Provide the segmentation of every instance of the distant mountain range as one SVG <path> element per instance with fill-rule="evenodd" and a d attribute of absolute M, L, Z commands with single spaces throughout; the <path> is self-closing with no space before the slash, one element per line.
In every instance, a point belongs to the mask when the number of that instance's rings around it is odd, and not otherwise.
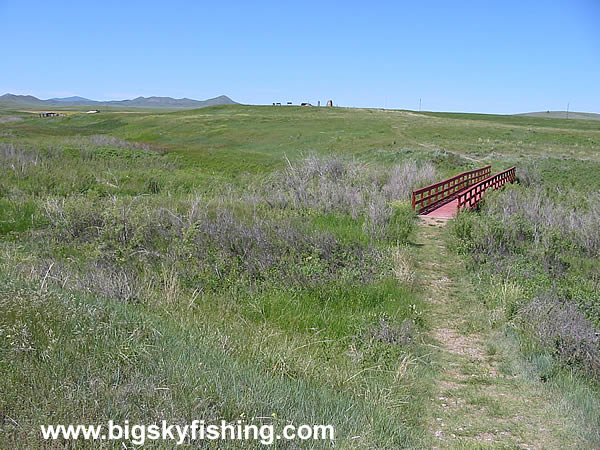
<path fill-rule="evenodd" d="M 0 106 L 11 107 L 62 107 L 77 106 L 104 107 L 108 106 L 115 107 L 135 107 L 146 108 L 159 107 L 188 109 L 227 104 L 238 104 L 224 95 L 202 101 L 185 98 L 177 99 L 169 97 L 138 97 L 134 99 L 109 101 L 97 101 L 77 96 L 61 98 L 55 98 L 43 100 L 30 95 L 17 95 L 8 93 L 0 96 Z"/>

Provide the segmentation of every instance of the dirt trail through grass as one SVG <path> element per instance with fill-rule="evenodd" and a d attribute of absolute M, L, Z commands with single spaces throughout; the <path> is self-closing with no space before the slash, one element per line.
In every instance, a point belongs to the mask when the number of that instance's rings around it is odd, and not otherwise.
<path fill-rule="evenodd" d="M 439 373 L 434 395 L 430 402 L 428 425 L 434 447 L 480 447 L 561 448 L 583 445 L 577 440 L 572 419 L 562 415 L 557 402 L 541 383 L 527 378 L 514 369 L 514 355 L 504 346 L 495 343 L 491 337 L 494 332 L 486 323 L 486 312 L 476 298 L 464 267 L 446 248 L 443 232 L 445 223 L 428 221 L 421 224 L 418 237 L 417 274 L 423 285 L 430 308 L 431 333 L 435 341 L 433 345 L 438 351 Z"/>

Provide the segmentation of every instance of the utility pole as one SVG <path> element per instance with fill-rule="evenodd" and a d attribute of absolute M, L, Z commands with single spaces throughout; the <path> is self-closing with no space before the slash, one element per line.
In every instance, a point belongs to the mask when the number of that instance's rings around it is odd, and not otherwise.
<path fill-rule="evenodd" d="M 568 102 L 567 106 L 566 115 L 566 119 L 568 119 L 569 109 L 570 103 Z"/>
<path fill-rule="evenodd" d="M 421 110 L 421 97 L 419 100 L 419 113 Z"/>

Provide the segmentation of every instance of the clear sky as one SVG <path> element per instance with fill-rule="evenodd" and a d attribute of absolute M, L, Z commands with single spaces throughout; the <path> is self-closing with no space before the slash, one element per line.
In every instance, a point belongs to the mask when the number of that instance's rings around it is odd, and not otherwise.
<path fill-rule="evenodd" d="M 41 98 L 76 95 L 101 100 L 153 95 L 204 99 L 224 94 L 241 103 L 266 104 L 277 101 L 324 103 L 329 98 L 341 106 L 418 109 L 421 97 L 423 110 L 510 113 L 541 110 L 570 110 L 600 113 L 600 0 L 404 1 L 238 1 L 120 1 L 0 0 L 1 39 L 0 93 L 32 94 Z"/>

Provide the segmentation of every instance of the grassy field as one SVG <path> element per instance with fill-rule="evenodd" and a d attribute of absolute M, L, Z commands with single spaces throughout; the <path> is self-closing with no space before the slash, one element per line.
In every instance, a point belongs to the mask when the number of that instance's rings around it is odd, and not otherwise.
<path fill-rule="evenodd" d="M 141 111 L 135 114 L 115 111 L 43 119 L 20 111 L 0 110 L 0 447 L 41 448 L 40 424 L 121 422 L 186 424 L 194 420 L 286 424 L 333 424 L 336 431 L 335 448 L 425 448 L 433 446 L 596 447 L 600 445 L 599 343 L 598 253 L 600 246 L 600 124 L 596 121 L 379 110 L 234 105 L 174 112 Z M 421 226 L 408 204 L 411 190 L 456 173 L 490 163 L 494 172 L 517 164 L 520 184 L 491 194 L 480 211 L 464 214 L 444 228 Z M 331 447 L 333 443 L 276 441 L 274 448 Z M 451 397 L 459 407 L 448 409 L 438 399 Z"/>

